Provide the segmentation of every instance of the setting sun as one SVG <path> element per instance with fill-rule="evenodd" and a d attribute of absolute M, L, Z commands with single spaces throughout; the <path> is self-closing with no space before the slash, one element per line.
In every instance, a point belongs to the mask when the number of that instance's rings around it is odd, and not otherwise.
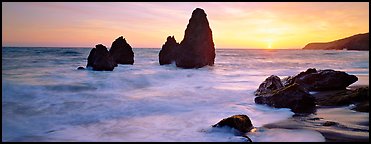
<path fill-rule="evenodd" d="M 273 48 L 272 47 L 272 43 L 269 43 L 268 46 L 269 49 Z"/>

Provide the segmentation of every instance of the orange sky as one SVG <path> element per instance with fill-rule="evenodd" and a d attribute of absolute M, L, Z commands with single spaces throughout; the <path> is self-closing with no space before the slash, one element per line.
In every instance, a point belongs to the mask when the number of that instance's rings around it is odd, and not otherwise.
<path fill-rule="evenodd" d="M 369 32 L 369 2 L 310 2 L 259 2 L 255 3 L 249 2 L 238 3 L 234 2 L 229 3 L 225 2 L 157 2 L 153 3 L 147 2 L 115 2 L 111 3 L 101 2 L 64 3 L 58 2 L 49 3 L 45 2 L 39 3 L 34 2 L 28 3 L 2 2 L 2 46 L 40 46 L 45 47 L 49 46 L 58 47 L 64 46 L 69 47 L 93 47 L 100 42 L 109 47 L 116 38 L 123 35 L 131 46 L 135 48 L 161 48 L 168 36 L 173 34 L 179 43 L 183 38 L 185 30 L 192 12 L 197 7 L 204 9 L 211 27 L 216 48 L 271 48 L 275 49 L 301 48 L 310 42 L 326 42 L 350 36 L 355 34 Z"/>

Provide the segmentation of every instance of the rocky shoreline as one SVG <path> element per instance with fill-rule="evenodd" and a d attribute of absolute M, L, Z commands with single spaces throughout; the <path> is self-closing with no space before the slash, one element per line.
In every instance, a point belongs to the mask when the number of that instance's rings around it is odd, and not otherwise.
<path fill-rule="evenodd" d="M 279 122 L 264 125 L 264 126 L 257 129 L 270 129 L 274 128 L 289 129 L 306 129 L 318 131 L 325 137 L 326 141 L 346 141 L 350 142 L 361 141 L 369 141 L 368 115 L 367 114 L 367 122 L 365 118 L 361 119 L 353 118 L 351 114 L 343 114 L 353 110 L 361 112 L 369 112 L 369 86 L 365 86 L 348 88 L 350 85 L 358 81 L 358 77 L 346 73 L 346 72 L 329 69 L 318 70 L 314 68 L 310 68 L 293 76 L 288 76 L 282 79 L 275 75 L 270 76 L 262 82 L 254 93 L 256 97 L 253 101 L 257 104 L 266 105 L 275 108 L 288 108 L 296 114 L 289 119 Z M 212 32 L 208 22 L 206 12 L 202 9 L 196 8 L 193 12 L 185 31 L 184 39 L 178 43 L 173 36 L 168 36 L 167 39 L 158 55 L 160 65 L 175 63 L 177 67 L 188 69 L 191 68 L 200 68 L 206 66 L 213 66 L 215 59 L 215 46 L 213 41 Z M 111 71 L 120 64 L 134 65 L 134 53 L 131 46 L 127 43 L 126 39 L 121 36 L 115 40 L 109 50 L 104 45 L 99 44 L 90 51 L 86 68 L 98 71 Z M 220 121 L 211 127 L 222 127 L 227 126 L 235 129 L 238 135 L 245 137 L 251 142 L 252 140 L 248 137 L 248 133 L 255 129 L 248 116 L 244 115 L 234 115 Z M 338 110 L 338 117 L 343 117 L 339 119 L 354 119 L 355 123 L 345 123 L 341 120 L 328 118 L 331 113 L 325 113 L 333 109 Z M 343 47 L 352 48 L 354 44 L 349 44 L 342 41 L 341 50 Z M 79 66 L 79 70 L 86 69 Z M 350 109 L 343 108 L 348 107 L 352 105 Z M 316 45 L 311 43 L 309 46 Z"/>
<path fill-rule="evenodd" d="M 285 120 L 268 124 L 252 129 L 253 125 L 247 115 L 235 115 L 222 120 L 212 127 L 228 126 L 240 132 L 238 135 L 245 137 L 249 142 L 254 141 L 249 138 L 249 135 L 253 135 L 257 131 L 264 131 L 268 129 L 311 130 L 321 133 L 326 142 L 369 142 L 369 83 L 365 83 L 368 76 L 357 77 L 353 75 L 349 75 L 341 71 L 308 69 L 308 70 L 297 75 L 284 78 L 282 83 L 280 77 L 272 75 L 265 80 L 254 93 L 256 96 L 255 103 L 278 108 L 290 108 L 295 114 L 291 117 Z M 360 83 L 355 83 L 361 77 Z M 245 133 L 245 129 L 251 130 Z"/>

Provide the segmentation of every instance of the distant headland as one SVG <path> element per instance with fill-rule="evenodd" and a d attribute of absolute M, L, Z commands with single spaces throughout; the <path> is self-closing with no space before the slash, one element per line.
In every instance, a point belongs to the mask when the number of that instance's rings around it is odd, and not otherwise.
<path fill-rule="evenodd" d="M 329 42 L 319 43 L 310 43 L 306 45 L 303 49 L 318 50 L 357 50 L 368 51 L 369 49 L 369 33 L 362 33 L 364 34 L 359 34 L 348 37 L 341 39 Z"/>

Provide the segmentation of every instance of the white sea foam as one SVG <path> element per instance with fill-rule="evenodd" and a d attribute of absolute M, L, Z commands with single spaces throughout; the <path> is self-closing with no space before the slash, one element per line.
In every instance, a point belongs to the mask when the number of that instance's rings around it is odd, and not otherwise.
<path fill-rule="evenodd" d="M 278 109 L 255 104 L 253 92 L 266 77 L 273 74 L 283 76 L 292 75 L 305 70 L 309 67 L 320 67 L 333 62 L 325 63 L 308 63 L 300 57 L 293 59 L 289 51 L 277 52 L 251 50 L 247 51 L 218 50 L 215 65 L 197 69 L 183 69 L 177 68 L 173 65 L 159 66 L 157 56 L 159 49 L 135 49 L 135 65 L 120 65 L 110 72 L 106 71 L 87 71 L 76 70 L 77 66 L 85 65 L 87 56 L 90 49 L 72 49 L 73 53 L 69 52 L 62 55 L 48 51 L 50 53 L 36 57 L 24 58 L 18 55 L 25 52 L 10 53 L 3 50 L 2 113 L 2 141 L 9 141 L 246 141 L 243 137 L 234 135 L 230 128 L 212 128 L 211 125 L 215 124 L 222 119 L 237 114 L 245 114 L 249 116 L 254 126 L 259 127 L 265 124 L 286 119 L 294 114 L 288 109 L 284 108 Z M 325 141 L 319 132 L 304 130 L 271 129 L 251 134 L 251 138 L 256 141 Z M 30 59 L 35 60 L 35 65 L 24 62 Z M 305 51 L 305 55 L 317 55 L 310 51 Z M 369 70 L 362 69 L 361 74 Z M 56 66 L 55 62 L 61 64 Z"/>

